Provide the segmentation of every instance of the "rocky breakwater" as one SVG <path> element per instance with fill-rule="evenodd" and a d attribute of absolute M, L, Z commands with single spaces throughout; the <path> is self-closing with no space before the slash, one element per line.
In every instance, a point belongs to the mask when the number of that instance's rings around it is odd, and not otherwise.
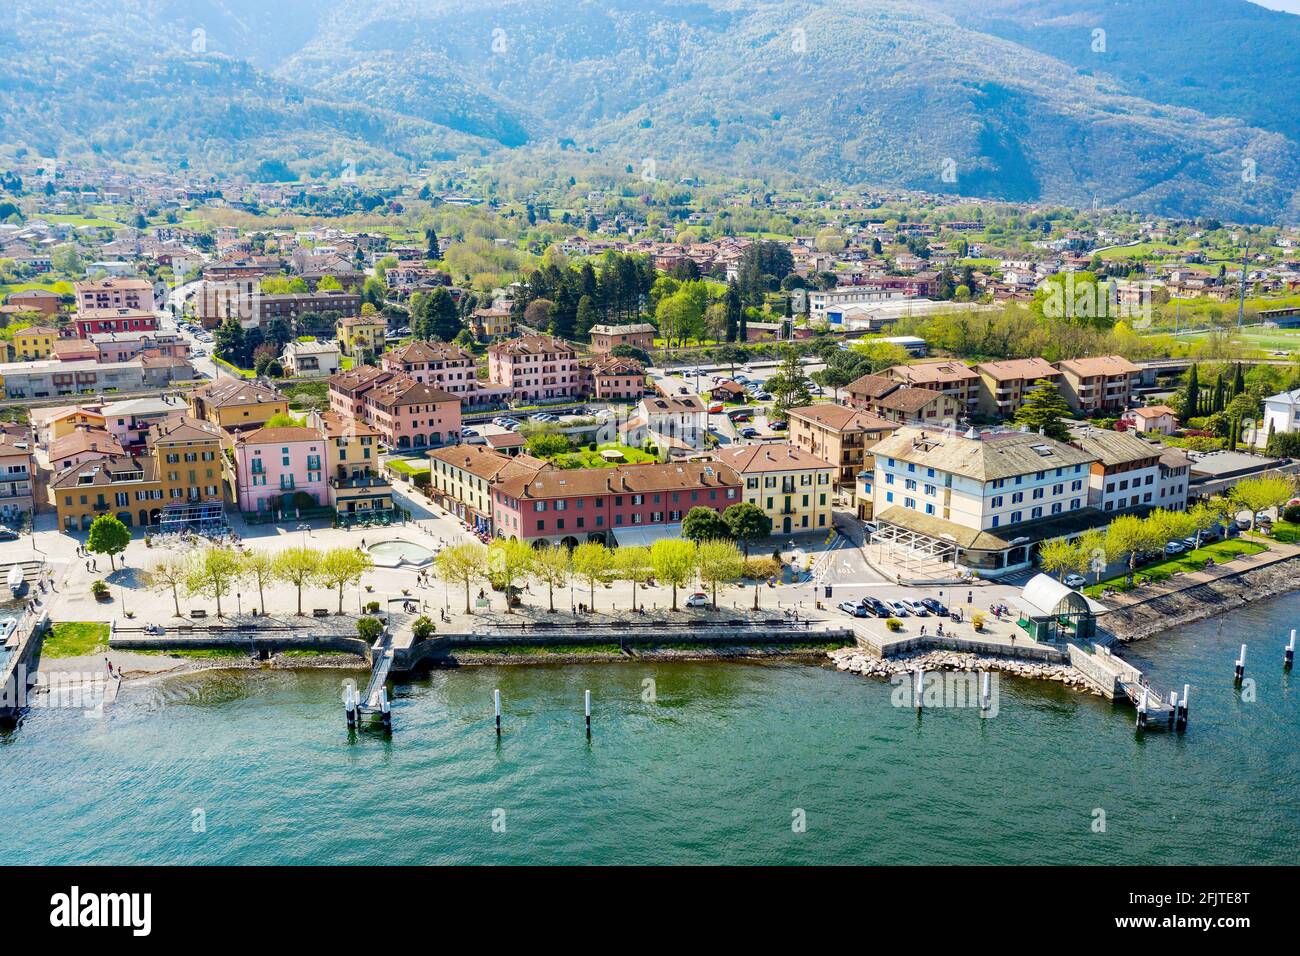
<path fill-rule="evenodd" d="M 951 651 L 930 651 L 884 659 L 875 657 L 856 647 L 832 649 L 826 654 L 838 670 L 887 680 L 896 675 L 908 674 L 920 667 L 927 671 L 948 671 L 965 672 L 994 671 L 1021 678 L 1052 681 L 1082 691 L 1098 693 L 1079 671 L 1068 665 L 1052 664 L 978 655 Z"/>

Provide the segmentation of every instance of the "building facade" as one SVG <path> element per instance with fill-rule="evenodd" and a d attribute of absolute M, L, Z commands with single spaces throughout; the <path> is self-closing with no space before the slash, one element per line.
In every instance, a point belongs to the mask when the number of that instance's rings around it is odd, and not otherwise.
<path fill-rule="evenodd" d="M 833 527 L 832 508 L 836 468 L 812 454 L 785 443 L 736 446 L 722 449 L 717 454 L 718 460 L 732 469 L 740 477 L 744 487 L 743 500 L 762 509 L 771 520 L 774 534 L 825 533 Z"/>

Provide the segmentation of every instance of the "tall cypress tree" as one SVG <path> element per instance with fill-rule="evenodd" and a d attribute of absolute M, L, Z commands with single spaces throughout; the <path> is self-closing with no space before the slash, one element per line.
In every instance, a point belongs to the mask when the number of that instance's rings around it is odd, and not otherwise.
<path fill-rule="evenodd" d="M 743 322 L 743 309 L 737 284 L 734 279 L 728 283 L 724 301 L 725 307 L 726 333 L 726 341 L 730 343 L 735 342 Z"/>
<path fill-rule="evenodd" d="M 1185 417 L 1195 417 L 1199 414 L 1200 391 L 1197 365 L 1193 362 L 1189 371 L 1186 386 L 1186 396 L 1184 406 Z"/>
<path fill-rule="evenodd" d="M 1232 395 L 1234 397 L 1242 393 L 1245 389 L 1243 367 L 1239 362 L 1235 366 L 1235 371 Z"/>

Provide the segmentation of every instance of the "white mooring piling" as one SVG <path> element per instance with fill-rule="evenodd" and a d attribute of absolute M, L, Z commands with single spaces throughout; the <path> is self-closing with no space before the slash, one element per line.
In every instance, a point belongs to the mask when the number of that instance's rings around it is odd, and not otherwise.
<path fill-rule="evenodd" d="M 1170 730 L 1174 729 L 1178 710 L 1178 695 L 1176 691 L 1171 691 L 1169 701 L 1168 726 Z"/>
<path fill-rule="evenodd" d="M 1296 640 L 1296 629 L 1291 629 L 1289 642 L 1284 653 L 1284 668 L 1289 669 L 1293 666 Z"/>
<path fill-rule="evenodd" d="M 990 709 L 991 703 L 991 693 L 990 689 L 991 681 L 991 677 L 990 672 L 986 671 L 981 673 L 980 705 L 980 709 L 986 711 Z"/>
<path fill-rule="evenodd" d="M 380 706 L 382 727 L 386 731 L 391 731 L 392 727 L 392 721 L 390 704 L 388 698 L 386 689 L 380 690 Z"/>
<path fill-rule="evenodd" d="M 588 689 L 584 691 L 584 711 L 586 732 L 587 736 L 591 736 L 591 691 Z"/>
<path fill-rule="evenodd" d="M 345 706 L 345 716 L 348 729 L 355 729 L 357 724 L 356 698 L 357 692 L 355 688 L 349 686 L 345 688 L 344 700 Z"/>
<path fill-rule="evenodd" d="M 1239 657 L 1235 663 L 1234 674 L 1234 679 L 1236 683 L 1241 683 L 1244 677 L 1246 660 L 1247 646 L 1244 642 L 1241 646 Z"/>
<path fill-rule="evenodd" d="M 1148 721 L 1147 694 L 1144 690 L 1139 696 L 1137 707 L 1136 725 L 1138 730 L 1145 730 Z"/>
<path fill-rule="evenodd" d="M 501 693 L 499 689 L 494 689 L 494 696 L 495 725 L 497 737 L 501 736 Z"/>
<path fill-rule="evenodd" d="M 923 708 L 924 669 L 918 666 L 914 671 L 913 693 L 915 709 L 920 712 Z"/>
<path fill-rule="evenodd" d="M 1178 711 L 1176 719 L 1176 727 L 1181 731 L 1186 729 L 1188 721 L 1188 702 L 1190 690 L 1190 684 L 1184 684 L 1182 695 L 1179 702 Z"/>

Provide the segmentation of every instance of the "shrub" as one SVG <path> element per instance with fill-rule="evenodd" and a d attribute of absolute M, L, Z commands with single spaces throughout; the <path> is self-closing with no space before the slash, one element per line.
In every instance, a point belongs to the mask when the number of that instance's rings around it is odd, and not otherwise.
<path fill-rule="evenodd" d="M 109 586 L 101 579 L 93 582 L 90 589 L 93 596 L 97 598 L 102 598 L 108 596 L 109 592 Z"/>
<path fill-rule="evenodd" d="M 378 638 L 383 630 L 383 623 L 376 618 L 364 617 L 357 620 L 356 627 L 359 636 L 369 644 L 373 644 Z"/>
<path fill-rule="evenodd" d="M 375 614 L 379 612 L 380 608 L 380 603 L 377 601 L 370 601 L 365 606 L 365 612 L 369 614 Z"/>
<path fill-rule="evenodd" d="M 757 557 L 746 560 L 742 576 L 750 580 L 764 580 L 780 573 L 781 565 L 771 558 Z"/>
<path fill-rule="evenodd" d="M 413 622 L 412 628 L 414 637 L 417 642 L 427 640 L 432 637 L 436 630 L 436 626 L 429 617 L 422 615 Z"/>
<path fill-rule="evenodd" d="M 898 632 L 902 630 L 902 623 L 899 619 L 891 617 L 891 618 L 886 619 L 885 623 L 888 630 L 892 632 Z"/>
<path fill-rule="evenodd" d="M 1289 505 L 1283 510 L 1282 514 L 1283 520 L 1289 523 L 1300 524 L 1300 503 L 1293 505 Z"/>

